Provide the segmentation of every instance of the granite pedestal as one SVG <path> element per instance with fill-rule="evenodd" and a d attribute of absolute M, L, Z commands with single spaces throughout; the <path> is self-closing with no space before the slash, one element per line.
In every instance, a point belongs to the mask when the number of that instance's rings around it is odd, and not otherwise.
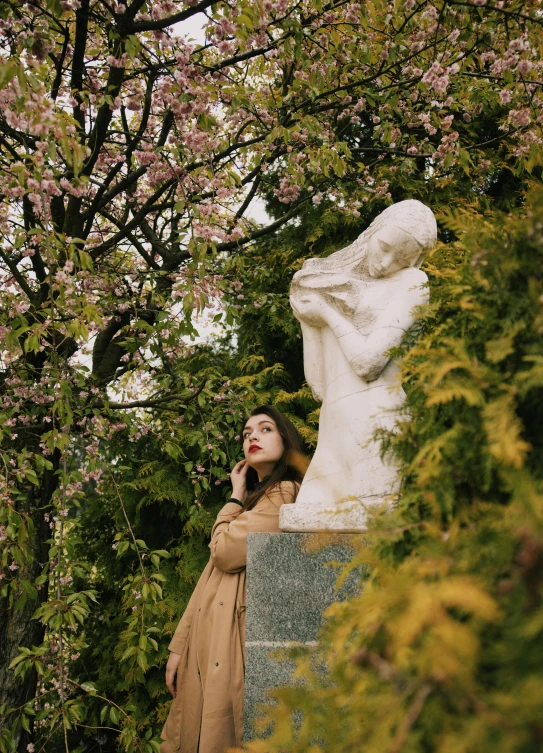
<path fill-rule="evenodd" d="M 339 572 L 337 568 L 326 564 L 332 562 L 349 562 L 354 555 L 353 540 L 362 537 L 350 534 L 252 533 L 247 536 L 247 611 L 246 634 L 245 717 L 245 741 L 254 738 L 253 721 L 258 714 L 258 705 L 269 701 L 267 691 L 276 686 L 290 683 L 293 666 L 289 661 L 278 661 L 271 656 L 273 652 L 293 644 L 314 645 L 317 639 L 323 612 L 332 602 L 346 600 L 361 590 L 362 569 L 353 571 L 337 593 L 335 585 Z"/>

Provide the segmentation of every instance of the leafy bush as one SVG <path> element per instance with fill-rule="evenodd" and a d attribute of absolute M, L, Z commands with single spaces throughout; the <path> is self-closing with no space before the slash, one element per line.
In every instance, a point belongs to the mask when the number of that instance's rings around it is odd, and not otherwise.
<path fill-rule="evenodd" d="M 533 192 L 523 213 L 475 215 L 469 209 L 440 217 L 457 241 L 439 246 L 427 264 L 432 297 L 420 320 L 418 337 L 404 346 L 403 377 L 407 392 L 406 414 L 397 432 L 384 438 L 384 449 L 395 453 L 402 465 L 403 487 L 399 503 L 394 510 L 379 510 L 372 518 L 367 538 L 349 567 L 367 563 L 371 570 L 363 592 L 351 601 L 331 606 L 316 650 L 296 650 L 297 675 L 305 679 L 301 685 L 272 692 L 278 704 L 266 710 L 262 726 L 275 722 L 273 736 L 247 744 L 250 753 L 370 751 L 374 753 L 513 753 L 537 753 L 543 740 L 543 467 L 542 447 L 543 403 L 543 191 Z M 325 664 L 324 676 L 314 668 Z"/>

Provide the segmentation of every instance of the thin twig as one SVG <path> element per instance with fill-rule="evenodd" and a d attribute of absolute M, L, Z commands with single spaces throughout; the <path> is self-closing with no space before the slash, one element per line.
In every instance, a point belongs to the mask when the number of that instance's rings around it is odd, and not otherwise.
<path fill-rule="evenodd" d="M 128 713 L 120 706 L 106 697 L 103 696 L 97 693 L 93 693 L 92 697 L 98 698 L 113 706 L 121 712 L 124 716 L 129 717 Z M 76 687 L 82 690 L 87 693 L 88 693 L 82 685 L 74 681 L 67 678 L 67 682 Z"/>
<path fill-rule="evenodd" d="M 62 593 L 60 575 L 61 569 L 60 567 L 62 554 L 64 527 L 64 517 L 63 513 L 66 506 L 66 481 L 67 469 L 66 454 L 63 458 L 62 506 L 60 526 L 59 530 L 58 559 L 56 578 L 57 582 L 57 600 L 58 602 L 57 611 L 59 615 L 59 647 L 58 656 L 59 678 L 59 692 L 61 704 L 65 751 L 69 753 L 69 748 L 67 736 L 67 731 L 65 705 L 64 668 L 64 664 L 63 657 L 64 649 L 62 627 L 62 615 L 61 611 L 62 599 Z"/>
<path fill-rule="evenodd" d="M 406 742 L 410 731 L 417 720 L 424 706 L 425 701 L 435 688 L 429 684 L 423 684 L 419 689 L 405 716 L 401 721 L 388 753 L 400 753 Z"/>
<path fill-rule="evenodd" d="M 140 568 L 142 576 L 145 580 L 146 574 L 141 555 L 136 539 L 125 508 L 118 486 L 114 477 L 113 473 L 111 473 L 111 478 L 117 494 L 125 520 L 134 544 L 137 554 L 139 561 Z"/>

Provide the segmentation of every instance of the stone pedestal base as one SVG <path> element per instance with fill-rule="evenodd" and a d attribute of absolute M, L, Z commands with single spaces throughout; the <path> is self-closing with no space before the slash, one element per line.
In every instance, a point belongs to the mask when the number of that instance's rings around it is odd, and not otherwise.
<path fill-rule="evenodd" d="M 364 533 L 367 529 L 367 506 L 358 500 L 348 500 L 336 504 L 313 502 L 309 504 L 298 503 L 290 505 L 283 505 L 280 510 L 280 518 L 279 525 L 282 531 L 287 532 L 314 533 Z M 372 499 L 371 503 L 373 506 L 381 504 L 386 500 L 380 497 Z"/>
<path fill-rule="evenodd" d="M 248 535 L 247 548 L 247 611 L 246 634 L 245 719 L 245 741 L 253 738 L 253 720 L 258 714 L 258 705 L 267 701 L 267 691 L 275 686 L 289 683 L 292 670 L 290 662 L 278 662 L 270 656 L 275 650 L 288 647 L 292 643 L 311 645 L 315 643 L 322 620 L 322 613 L 332 602 L 345 600 L 360 591 L 362 572 L 353 572 L 347 581 L 336 594 L 334 586 L 339 573 L 337 568 L 325 565 L 330 562 L 348 562 L 352 557 L 354 536 L 341 534 L 253 533 Z M 325 548 L 313 546 L 320 539 Z"/>

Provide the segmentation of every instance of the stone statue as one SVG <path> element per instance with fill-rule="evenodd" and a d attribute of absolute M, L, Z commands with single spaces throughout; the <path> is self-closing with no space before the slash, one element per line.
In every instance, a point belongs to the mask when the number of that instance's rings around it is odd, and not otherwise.
<path fill-rule="evenodd" d="M 301 487 L 296 503 L 281 507 L 280 526 L 283 531 L 309 532 L 314 531 L 358 532 L 365 530 L 366 507 L 390 500 L 398 490 L 397 469 L 391 461 L 381 458 L 380 444 L 375 435 L 378 429 L 392 429 L 405 396 L 399 380 L 399 365 L 390 359 L 389 349 L 400 344 L 405 333 L 415 323 L 413 308 L 428 302 L 427 276 L 419 268 L 427 252 L 436 242 L 437 225 L 432 211 L 419 201 L 407 200 L 388 207 L 353 244 L 325 258 L 308 259 L 293 278 L 290 301 L 295 315 L 302 325 L 305 375 L 315 397 L 322 402 L 317 448 Z"/>

